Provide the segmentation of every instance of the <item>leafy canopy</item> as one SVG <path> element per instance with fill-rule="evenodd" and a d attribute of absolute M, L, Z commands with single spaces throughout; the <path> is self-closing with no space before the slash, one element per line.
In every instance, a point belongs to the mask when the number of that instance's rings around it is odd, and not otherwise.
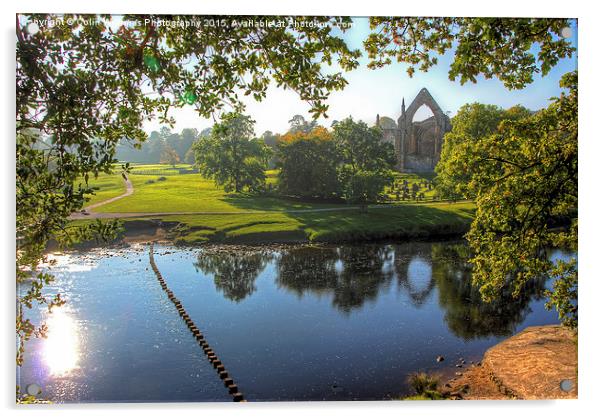
<path fill-rule="evenodd" d="M 340 195 L 340 187 L 337 170 L 339 159 L 331 133 L 323 127 L 317 127 L 308 132 L 301 130 L 290 131 L 279 139 L 277 145 L 277 165 L 279 169 L 278 178 L 279 189 L 283 194 L 311 198 L 331 199 Z"/>
<path fill-rule="evenodd" d="M 577 72 L 564 74 L 560 85 L 569 91 L 554 99 L 549 107 L 531 115 L 522 110 L 509 111 L 512 117 L 502 120 L 497 129 L 480 131 L 481 136 L 471 137 L 468 130 L 457 138 L 453 136 L 446 152 L 443 156 L 437 170 L 444 183 L 456 182 L 455 192 L 475 198 L 477 207 L 476 216 L 467 237 L 476 254 L 471 258 L 474 265 L 473 280 L 480 285 L 483 296 L 490 301 L 509 287 L 516 296 L 533 280 L 543 275 L 556 279 L 548 306 L 555 306 L 564 324 L 574 327 L 577 323 L 577 274 L 575 257 L 567 262 L 550 260 L 548 248 L 556 247 L 577 251 L 577 204 L 578 200 L 577 157 Z M 555 227 L 569 223 L 570 229 L 559 229 Z"/>
<path fill-rule="evenodd" d="M 109 15 L 62 15 L 62 23 L 50 26 L 43 22 L 60 20 L 61 16 L 42 14 L 16 16 L 16 177 L 17 283 L 22 284 L 33 275 L 36 280 L 19 300 L 16 330 L 20 341 L 17 362 L 21 362 L 24 341 L 45 331 L 23 318 L 23 308 L 38 303 L 59 304 L 62 300 L 43 297 L 42 288 L 53 279 L 49 273 L 35 273 L 43 260 L 46 244 L 53 236 L 62 244 L 85 238 L 107 239 L 116 232 L 117 224 L 113 222 L 98 223 L 82 228 L 70 226 L 68 220 L 70 214 L 81 209 L 93 191 L 88 185 L 89 178 L 114 169 L 113 163 L 117 144 L 124 137 L 137 146 L 148 138 L 142 128 L 144 121 L 158 117 L 161 123 L 174 123 L 168 112 L 172 107 L 193 106 L 200 116 L 207 117 L 226 108 L 243 109 L 241 97 L 247 95 L 261 101 L 271 80 L 277 85 L 297 91 L 301 99 L 309 103 L 313 116 L 326 115 L 326 100 L 331 91 L 342 89 L 347 83 L 340 72 L 323 72 L 323 66 L 337 63 L 343 71 L 355 69 L 360 52 L 349 49 L 339 34 L 347 30 L 350 17 L 295 17 L 299 25 L 267 26 L 234 26 L 235 17 L 131 15 L 114 18 Z M 245 20 L 288 20 L 288 17 L 245 16 Z M 213 23 L 199 26 L 178 25 L 186 20 Z M 38 31 L 30 31 L 27 26 L 34 21 L 40 22 Z M 160 26 L 148 23 L 159 19 L 168 24 Z M 310 21 L 317 21 L 326 25 L 306 25 Z M 97 24 L 82 24 L 93 19 Z"/>
<path fill-rule="evenodd" d="M 516 120 L 530 116 L 532 112 L 521 106 L 516 106 L 507 110 L 495 105 L 487 105 L 479 103 L 473 103 L 462 106 L 452 120 L 452 130 L 445 134 L 440 160 L 436 167 L 437 179 L 437 190 L 443 197 L 454 199 L 462 198 L 469 199 L 475 198 L 472 172 L 469 168 L 469 161 L 466 157 L 474 152 L 476 143 L 483 138 L 498 132 L 498 127 L 503 120 Z"/>
<path fill-rule="evenodd" d="M 393 180 L 392 170 L 397 161 L 394 148 L 391 144 L 382 141 L 382 130 L 378 127 L 368 127 L 366 123 L 360 121 L 356 122 L 350 117 L 338 122 L 333 128 L 333 135 L 336 148 L 340 156 L 339 173 L 339 180 L 343 187 L 342 195 L 345 200 L 351 203 L 359 203 L 363 205 L 369 202 L 377 201 L 385 186 L 392 184 Z"/>
<path fill-rule="evenodd" d="M 231 112 L 224 115 L 221 122 L 213 126 L 212 134 L 208 137 L 203 137 L 193 145 L 195 153 L 195 163 L 199 167 L 200 173 L 206 177 L 213 179 L 218 186 L 223 186 L 226 191 L 239 193 L 246 189 L 252 192 L 259 191 L 265 184 L 265 171 L 272 153 L 269 147 L 261 140 L 252 138 L 254 122 L 250 117 Z"/>
<path fill-rule="evenodd" d="M 371 32 L 364 42 L 364 47 L 368 54 L 370 68 L 379 68 L 390 64 L 394 61 L 408 63 L 407 73 L 411 78 L 417 66 L 422 71 L 427 71 L 439 62 L 437 58 L 453 48 L 454 58 L 449 71 L 450 81 L 459 78 L 462 84 L 468 81 L 475 83 L 479 74 L 488 79 L 496 76 L 508 89 L 521 89 L 533 81 L 533 75 L 538 72 L 545 76 L 562 58 L 571 57 L 575 51 L 568 41 L 562 37 L 562 30 L 569 26 L 569 19 L 511 18 L 486 18 L 370 17 Z"/>

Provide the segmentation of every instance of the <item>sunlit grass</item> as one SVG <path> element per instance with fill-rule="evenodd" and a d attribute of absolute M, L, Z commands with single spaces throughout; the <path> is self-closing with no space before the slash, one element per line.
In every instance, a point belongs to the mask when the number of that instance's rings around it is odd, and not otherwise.
<path fill-rule="evenodd" d="M 121 195 L 125 192 L 126 188 L 124 180 L 120 173 L 107 174 L 102 173 L 96 178 L 89 178 L 89 185 L 94 188 L 94 195 L 87 196 L 91 199 L 84 205 L 86 206 L 101 202 L 108 199 Z M 76 185 L 84 183 L 83 177 L 76 182 Z"/>

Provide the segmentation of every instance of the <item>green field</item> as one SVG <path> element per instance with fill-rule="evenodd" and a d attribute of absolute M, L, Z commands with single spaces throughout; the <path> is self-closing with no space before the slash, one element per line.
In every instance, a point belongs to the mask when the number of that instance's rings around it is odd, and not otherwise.
<path fill-rule="evenodd" d="M 260 197 L 242 194 L 228 194 L 221 188 L 216 187 L 212 180 L 204 179 L 198 174 L 167 175 L 158 177 L 146 175 L 140 175 L 130 174 L 129 178 L 132 182 L 134 187 L 133 195 L 99 207 L 94 210 L 100 212 L 118 212 L 122 213 L 133 212 L 239 212 L 254 210 L 288 210 L 332 207 L 336 205 L 306 203 L 272 197 Z M 163 181 L 158 179 L 164 177 Z"/>
<path fill-rule="evenodd" d="M 95 194 L 90 196 L 90 200 L 84 205 L 86 206 L 101 202 L 111 198 L 115 197 L 124 193 L 126 189 L 124 181 L 120 173 L 108 174 L 102 173 L 98 178 L 89 180 L 89 186 L 99 189 L 94 191 Z M 79 179 L 76 183 L 81 183 L 83 186 L 83 179 Z"/>
<path fill-rule="evenodd" d="M 410 204 L 393 206 L 389 208 L 370 208 L 366 214 L 356 210 L 346 210 L 322 212 L 294 213 L 212 215 L 174 215 L 161 217 L 163 221 L 180 223 L 173 233 L 173 237 L 177 242 L 188 243 L 213 242 L 239 242 L 303 240 L 322 242 L 329 242 L 394 238 L 424 238 L 434 236 L 457 236 L 466 232 L 474 216 L 474 204 L 470 202 L 452 203 Z"/>
<path fill-rule="evenodd" d="M 285 210 L 300 210 L 336 207 L 340 205 L 321 203 L 309 203 L 275 197 L 263 197 L 241 194 L 226 193 L 222 188 L 216 187 L 213 181 L 204 178 L 199 174 L 178 174 L 178 169 L 191 169 L 190 165 L 180 164 L 174 167 L 160 164 L 134 166 L 128 175 L 134 186 L 133 195 L 96 208 L 95 212 L 120 213 L 185 212 L 240 212 L 258 210 L 280 211 Z M 95 203 L 123 194 L 125 187 L 119 174 L 101 174 L 98 179 L 91 180 L 90 185 L 99 187 L 89 204 Z M 411 185 L 431 178 L 415 174 L 397 174 L 396 181 L 400 182 L 405 178 Z M 277 170 L 267 170 L 267 184 L 276 184 Z M 426 200 L 432 200 L 435 191 L 425 191 Z M 390 199 L 394 201 L 394 194 L 389 194 Z"/>
<path fill-rule="evenodd" d="M 366 214 L 345 204 L 311 203 L 276 197 L 239 194 L 230 194 L 199 174 L 179 174 L 178 168 L 189 170 L 191 166 L 142 165 L 133 167 L 129 176 L 134 186 L 134 195 L 94 208 L 94 212 L 115 213 L 207 212 L 207 214 L 183 215 L 163 215 L 160 219 L 178 226 L 171 229 L 171 237 L 176 241 L 190 243 L 211 242 L 238 242 L 258 240 L 263 242 L 292 240 L 327 241 L 359 240 L 383 238 L 420 237 L 439 235 L 458 235 L 466 231 L 474 215 L 474 204 L 470 202 L 451 203 L 445 202 L 403 202 L 383 207 L 371 207 Z M 126 188 L 120 174 L 110 174 L 91 180 L 90 184 L 98 189 L 91 204 L 122 194 Z M 433 179 L 415 174 L 398 174 L 396 181 L 406 180 L 410 183 Z M 276 183 L 277 170 L 266 171 L 268 183 Z M 293 210 L 316 210 L 321 209 L 341 209 L 336 210 L 309 212 L 289 212 Z M 273 211 L 273 213 L 252 213 L 255 211 Z M 129 218 L 125 222 L 139 219 Z"/>

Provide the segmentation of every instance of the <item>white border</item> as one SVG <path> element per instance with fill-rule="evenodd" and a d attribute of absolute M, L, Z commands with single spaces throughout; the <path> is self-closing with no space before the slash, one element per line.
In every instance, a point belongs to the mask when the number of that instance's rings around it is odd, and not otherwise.
<path fill-rule="evenodd" d="M 409 416 L 484 417 L 504 417 L 527 414 L 566 417 L 594 415 L 590 412 L 601 409 L 596 402 L 599 397 L 602 358 L 599 352 L 600 311 L 597 306 L 601 293 L 599 267 L 596 263 L 600 249 L 600 178 L 599 159 L 602 155 L 598 105 L 600 90 L 598 77 L 602 68 L 600 57 L 600 18 L 591 2 L 505 0 L 496 2 L 444 1 L 437 0 L 413 2 L 374 0 L 353 3 L 343 0 L 307 0 L 292 2 L 273 0 L 214 0 L 209 4 L 199 1 L 160 2 L 155 0 L 137 0 L 71 1 L 63 0 L 41 1 L 22 0 L 2 5 L 2 78 L 3 91 L 2 109 L 3 127 L 1 180 L 0 185 L 5 202 L 2 206 L 2 278 L 4 299 L 2 327 L 5 342 L 2 346 L 2 385 L 0 389 L 4 416 L 37 416 L 58 415 L 72 417 L 138 416 L 155 417 L 175 416 L 180 417 L 207 415 L 282 417 L 330 416 L 361 417 L 374 414 L 380 416 Z M 14 26 L 16 12 L 162 13 L 177 14 L 300 14 L 323 15 L 327 14 L 361 16 L 371 15 L 561 17 L 579 18 L 580 120 L 579 162 L 580 174 L 580 245 L 579 258 L 581 282 L 580 295 L 579 357 L 579 401 L 493 402 L 348 402 L 213 404 L 107 404 L 61 405 L 19 408 L 14 406 L 14 297 L 14 206 L 15 202 L 14 169 Z"/>

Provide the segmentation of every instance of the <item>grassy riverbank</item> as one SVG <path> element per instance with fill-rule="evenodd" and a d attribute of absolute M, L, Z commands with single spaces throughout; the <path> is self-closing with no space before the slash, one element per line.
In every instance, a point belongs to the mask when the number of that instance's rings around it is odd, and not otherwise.
<path fill-rule="evenodd" d="M 179 244 L 222 243 L 318 242 L 367 241 L 389 239 L 422 239 L 440 237 L 459 237 L 467 231 L 473 218 L 474 204 L 469 202 L 453 203 L 408 204 L 388 207 L 370 208 L 366 214 L 354 209 L 333 211 L 298 213 L 283 212 L 263 213 L 238 213 L 219 215 L 176 215 L 140 217 L 123 219 L 127 237 L 134 240 L 138 237 L 167 239 Z M 91 222 L 85 219 L 74 223 Z"/>
<path fill-rule="evenodd" d="M 474 215 L 474 204 L 470 202 L 449 203 L 432 201 L 432 191 L 427 192 L 429 201 L 389 201 L 384 205 L 375 205 L 363 214 L 356 207 L 341 203 L 308 202 L 272 195 L 231 194 L 196 173 L 191 173 L 192 166 L 140 165 L 132 168 L 129 178 L 133 185 L 133 194 L 93 209 L 104 218 L 124 217 L 127 237 L 160 235 L 177 243 L 227 242 L 236 243 L 293 242 L 332 242 L 460 236 L 467 231 Z M 90 182 L 97 191 L 90 204 L 97 203 L 122 194 L 125 190 L 121 174 L 103 174 Z M 398 173 L 398 181 L 421 184 L 433 176 Z M 271 170 L 266 173 L 269 183 L 276 182 L 277 170 Z M 191 212 L 196 214 L 174 214 L 179 212 Z"/>

